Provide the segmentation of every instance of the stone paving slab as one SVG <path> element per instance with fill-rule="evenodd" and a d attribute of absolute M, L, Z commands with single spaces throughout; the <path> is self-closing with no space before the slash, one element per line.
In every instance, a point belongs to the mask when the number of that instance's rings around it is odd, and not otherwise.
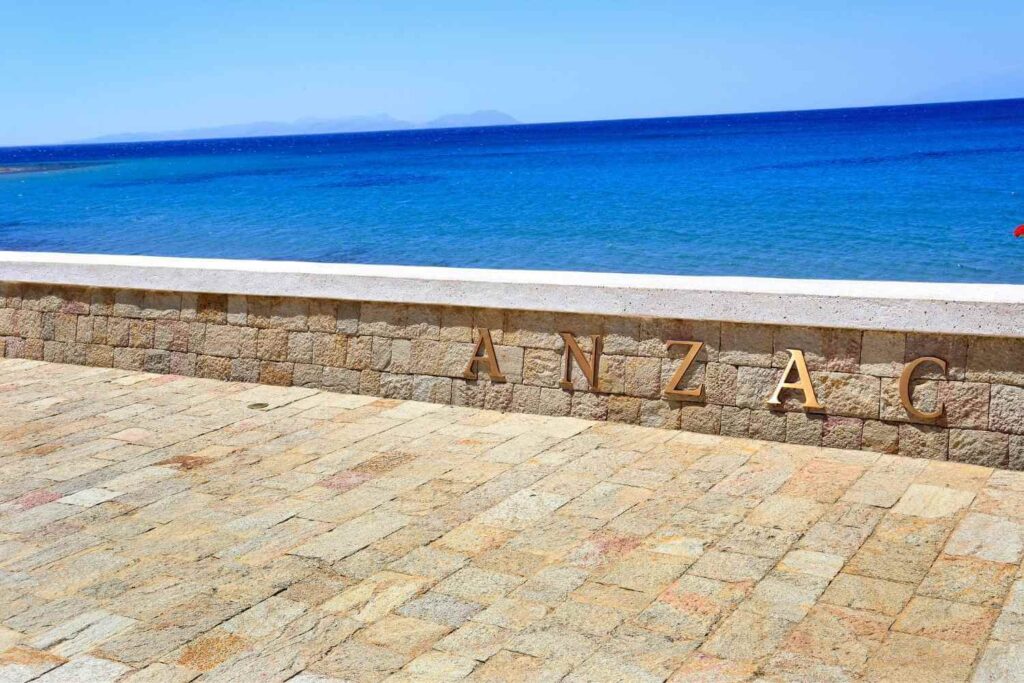
<path fill-rule="evenodd" d="M 19 360 L 0 360 L 0 681 L 294 681 L 300 683 L 343 681 L 1004 681 L 1024 679 L 1024 474 L 940 461 L 699 435 L 569 418 L 532 416 L 315 391 Z"/>

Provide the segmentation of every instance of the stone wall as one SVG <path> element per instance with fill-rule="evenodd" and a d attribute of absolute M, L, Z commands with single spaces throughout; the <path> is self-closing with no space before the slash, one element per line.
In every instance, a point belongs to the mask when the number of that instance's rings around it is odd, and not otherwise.
<path fill-rule="evenodd" d="M 0 354 L 10 357 L 280 385 L 291 385 L 508 411 L 563 415 L 796 443 L 869 450 L 1024 469 L 1024 339 L 954 336 L 759 325 L 379 303 L 99 289 L 0 283 Z M 824 415 L 805 412 L 792 395 L 773 411 L 765 403 L 779 381 L 791 348 L 803 350 Z M 592 334 L 603 338 L 600 377 L 603 393 L 588 391 L 581 372 L 574 373 L 574 391 L 558 388 L 565 356 L 560 331 L 572 332 L 588 353 Z M 944 402 L 946 415 L 933 424 L 916 423 L 900 404 L 898 382 L 905 362 L 921 356 L 938 356 L 949 364 L 945 378 L 924 366 L 914 389 L 914 404 L 924 411 Z M 685 386 L 705 385 L 704 399 L 693 403 L 664 400 L 661 393 L 686 349 L 666 351 L 666 340 L 699 340 L 705 344 L 685 379 Z M 464 379 L 463 373 L 474 348 L 474 328 L 489 328 L 506 383 Z"/>

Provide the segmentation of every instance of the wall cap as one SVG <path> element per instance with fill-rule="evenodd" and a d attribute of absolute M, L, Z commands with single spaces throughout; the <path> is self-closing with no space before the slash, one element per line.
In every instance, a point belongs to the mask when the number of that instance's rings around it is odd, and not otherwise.
<path fill-rule="evenodd" d="M 1024 337 L 1024 285 L 902 282 L 661 275 L 317 263 L 284 261 L 212 259 L 0 251 L 0 281 L 79 286 L 263 296 L 278 296 L 513 309 L 623 316 L 635 316 L 871 330 Z"/>

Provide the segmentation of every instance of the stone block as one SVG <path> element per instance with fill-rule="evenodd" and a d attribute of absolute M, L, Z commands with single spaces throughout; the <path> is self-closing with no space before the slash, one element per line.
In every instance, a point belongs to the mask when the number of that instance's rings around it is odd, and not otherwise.
<path fill-rule="evenodd" d="M 140 318 L 144 303 L 145 292 L 140 290 L 117 290 L 114 294 L 112 312 L 108 314 L 120 318 Z"/>
<path fill-rule="evenodd" d="M 201 350 L 202 355 L 217 356 L 228 358 L 235 358 L 240 356 L 241 340 L 241 333 L 240 328 L 226 325 L 211 324 L 207 325 Z"/>
<path fill-rule="evenodd" d="M 963 462 L 991 467 L 1007 467 L 1009 458 L 1009 436 L 1004 433 L 973 430 L 950 429 L 948 433 L 948 459 L 952 461 Z"/>
<path fill-rule="evenodd" d="M 910 422 L 914 421 L 906 411 L 902 403 L 899 392 L 899 380 L 895 378 L 880 378 L 880 411 L 878 417 L 887 421 Z M 919 410 L 926 412 L 934 411 L 939 401 L 939 386 L 945 382 L 929 379 L 922 380 L 918 379 L 910 383 L 910 394 L 913 405 Z"/>
<path fill-rule="evenodd" d="M 312 363 L 312 350 L 313 334 L 306 332 L 289 332 L 288 337 L 288 342 L 287 361 L 295 363 Z"/>
<path fill-rule="evenodd" d="M 864 422 L 857 418 L 826 416 L 822 425 L 821 446 L 826 447 L 848 449 L 860 449 L 862 442 L 862 431 Z"/>
<path fill-rule="evenodd" d="M 1008 468 L 1014 470 L 1024 470 L 1024 436 L 1009 435 L 1009 453 Z"/>
<path fill-rule="evenodd" d="M 412 398 L 413 378 L 411 375 L 385 373 L 380 374 L 380 396 L 386 398 L 407 400 Z"/>
<path fill-rule="evenodd" d="M 248 324 L 248 310 L 247 297 L 239 295 L 229 295 L 227 301 L 226 322 L 230 325 L 244 326 Z"/>
<path fill-rule="evenodd" d="M 373 337 L 347 337 L 346 359 L 345 366 L 351 369 L 361 370 L 371 368 L 373 361 Z M 388 347 L 388 354 L 390 354 L 390 347 Z"/>
<path fill-rule="evenodd" d="M 473 327 L 479 329 L 487 328 L 490 331 L 493 344 L 508 344 L 504 337 L 508 324 L 506 317 L 506 311 L 499 309 L 473 309 Z"/>
<path fill-rule="evenodd" d="M 680 425 L 680 406 L 678 402 L 663 400 L 642 400 L 640 409 L 639 424 L 644 426 L 671 429 L 678 429 Z M 643 359 L 656 361 L 659 359 Z"/>
<path fill-rule="evenodd" d="M 1024 387 L 1020 387 L 1005 385 L 991 385 L 989 412 L 991 429 L 1011 434 L 1024 434 Z"/>
<path fill-rule="evenodd" d="M 543 349 L 559 352 L 563 350 L 563 341 L 557 332 L 562 331 L 570 331 L 558 327 L 555 314 L 543 312 L 523 311 L 512 311 L 507 314 L 506 326 L 503 338 L 503 343 L 526 348 Z M 570 330 L 579 336 L 580 330 Z"/>
<path fill-rule="evenodd" d="M 329 390 L 355 394 L 359 393 L 360 385 L 360 375 L 359 371 L 344 368 L 332 367 L 324 367 L 322 375 L 322 385 Z"/>
<path fill-rule="evenodd" d="M 10 358 L 17 358 L 35 360 L 43 360 L 44 348 L 44 342 L 40 339 L 25 339 L 14 337 L 10 337 L 6 339 L 5 350 L 6 356 Z M 105 362 L 101 359 L 87 364 L 94 365 L 101 367 L 110 367 L 109 361 Z"/>
<path fill-rule="evenodd" d="M 165 350 L 158 350 L 148 349 L 144 351 L 144 358 L 143 369 L 147 372 L 159 374 L 166 374 L 170 373 L 170 352 Z"/>
<path fill-rule="evenodd" d="M 945 429 L 935 426 L 905 423 L 899 426 L 899 454 L 903 456 L 941 460 L 946 460 L 948 453 L 948 434 Z"/>
<path fill-rule="evenodd" d="M 388 372 L 402 374 L 409 373 L 411 369 L 412 358 L 411 357 L 411 349 L 412 341 L 407 339 L 393 339 L 390 343 L 390 352 L 389 361 L 385 368 Z M 374 344 L 375 351 L 377 347 L 377 342 L 375 339 Z"/>
<path fill-rule="evenodd" d="M 288 386 L 292 385 L 292 381 L 294 364 L 289 362 L 261 361 L 260 368 L 260 383 L 282 386 Z"/>
<path fill-rule="evenodd" d="M 658 319 L 645 319 L 640 319 L 639 335 L 640 343 L 636 355 L 669 358 L 681 358 L 687 351 L 686 347 L 676 346 L 668 349 L 667 341 L 698 341 L 704 344 L 694 360 L 704 362 L 715 362 L 719 360 L 721 337 L 721 324 L 717 322 Z"/>
<path fill-rule="evenodd" d="M 152 320 L 179 320 L 181 304 L 181 294 L 173 292 L 145 291 L 142 308 L 139 313 L 141 318 Z"/>
<path fill-rule="evenodd" d="M 538 412 L 543 415 L 564 416 L 570 415 L 571 411 L 571 406 L 572 392 L 567 392 L 561 389 L 541 388 L 539 396 L 539 403 Z"/>
<path fill-rule="evenodd" d="M 323 366 L 304 363 L 294 363 L 292 382 L 293 386 L 312 388 L 319 388 L 322 386 Z"/>
<path fill-rule="evenodd" d="M 661 396 L 661 359 L 653 358 L 626 356 L 624 365 L 625 373 L 624 393 L 633 396 L 650 399 L 655 399 Z"/>
<path fill-rule="evenodd" d="M 774 329 L 773 342 L 774 353 L 773 358 L 774 367 L 783 368 L 789 363 L 790 355 L 787 349 L 802 349 L 809 371 L 856 373 L 860 364 L 861 352 L 861 331 L 849 330 L 800 327 L 780 327 Z"/>
<path fill-rule="evenodd" d="M 240 357 L 253 359 L 257 359 L 258 343 L 258 334 L 260 330 L 252 327 L 240 327 L 239 352 Z"/>
<path fill-rule="evenodd" d="M 348 301 L 338 301 L 336 310 L 337 320 L 336 332 L 352 336 L 358 335 L 359 321 L 361 313 L 361 306 L 360 302 Z"/>
<path fill-rule="evenodd" d="M 312 362 L 317 365 L 336 367 L 344 367 L 347 349 L 347 337 L 343 335 L 334 333 L 315 333 L 312 339 Z"/>
<path fill-rule="evenodd" d="M 750 410 L 748 433 L 750 438 L 782 442 L 786 440 L 786 431 L 787 417 L 785 413 L 766 410 Z"/>
<path fill-rule="evenodd" d="M 996 384 L 1003 384 L 1024 387 L 1024 339 L 976 337 L 970 340 L 967 363 L 966 377 L 969 381 Z"/>
<path fill-rule="evenodd" d="M 65 363 L 66 351 L 67 343 L 56 341 L 45 341 L 43 344 L 43 360 L 47 362 L 58 363 Z M 0 347 L 0 357 L 3 357 L 3 349 Z"/>
<path fill-rule="evenodd" d="M 608 396 L 589 392 L 572 392 L 571 405 L 570 414 L 574 417 L 582 419 L 597 420 L 606 420 L 608 417 Z"/>
<path fill-rule="evenodd" d="M 219 357 L 204 355 L 198 355 L 196 365 L 196 376 L 205 378 L 225 380 L 229 379 L 231 374 L 231 359 L 224 357 Z"/>
<path fill-rule="evenodd" d="M 247 299 L 248 325 L 260 328 L 273 328 L 299 332 L 308 330 L 309 301 L 304 299 L 290 298 L 258 297 L 251 297 Z"/>
<path fill-rule="evenodd" d="M 639 354 L 640 344 L 640 319 L 623 317 L 608 317 L 603 322 L 603 337 L 602 342 L 604 351 L 609 354 L 616 355 L 628 355 L 635 356 Z"/>
<path fill-rule="evenodd" d="M 259 329 L 257 339 L 257 358 L 270 361 L 286 361 L 288 353 L 288 331 L 280 329 Z"/>
<path fill-rule="evenodd" d="M 475 408 L 483 408 L 485 399 L 486 385 L 485 381 L 474 381 L 462 379 L 453 379 L 452 390 L 452 405 Z"/>
<path fill-rule="evenodd" d="M 634 424 L 639 423 L 642 400 L 638 398 L 624 395 L 612 395 L 608 397 L 608 420 L 617 422 L 621 422 Z"/>
<path fill-rule="evenodd" d="M 460 376 L 462 368 L 458 368 L 459 362 L 458 356 L 454 353 L 450 356 L 446 355 L 447 345 L 437 340 L 423 339 L 415 339 L 410 342 L 410 358 L 408 371 L 414 374 L 439 376 L 437 375 Z"/>
<path fill-rule="evenodd" d="M 206 323 L 195 322 L 189 324 L 189 338 L 188 347 L 190 352 L 201 352 L 204 342 L 206 331 Z M 111 326 L 116 319 L 111 319 Z"/>
<path fill-rule="evenodd" d="M 473 308 L 455 307 L 446 307 L 441 310 L 441 318 L 439 334 L 439 339 L 444 342 L 466 342 L 470 343 L 474 342 L 473 325 Z"/>
<path fill-rule="evenodd" d="M 255 383 L 259 382 L 260 370 L 260 363 L 259 359 L 241 358 L 231 359 L 230 368 L 230 376 L 232 381 L 248 382 Z"/>
<path fill-rule="evenodd" d="M 186 292 L 181 294 L 181 304 L 179 316 L 179 320 L 186 322 L 198 322 L 198 293 Z M 109 315 L 96 311 L 96 294 L 94 293 L 92 298 L 92 302 L 91 310 L 93 315 Z M 98 290 L 102 292 L 108 290 Z"/>
<path fill-rule="evenodd" d="M 113 314 L 116 295 L 115 291 L 108 289 L 93 289 L 90 294 L 90 314 L 94 316 L 102 316 L 109 317 Z"/>
<path fill-rule="evenodd" d="M 747 409 L 730 406 L 722 406 L 720 434 L 724 436 L 739 437 L 743 438 L 747 437 L 749 431 L 750 415 L 751 411 Z"/>
<path fill-rule="evenodd" d="M 474 345 L 466 342 L 452 342 L 437 342 L 441 344 L 439 367 L 437 374 L 445 376 L 462 378 L 468 362 L 472 354 Z M 495 352 L 498 357 L 499 366 L 504 373 L 506 366 L 512 365 L 511 363 L 501 364 L 502 354 L 496 346 Z M 513 376 L 505 375 L 510 381 L 521 381 L 521 373 Z M 488 376 L 483 366 L 478 366 L 478 375 Z M 523 349 L 516 349 L 521 354 Z"/>
<path fill-rule="evenodd" d="M 42 339 L 43 335 L 43 323 L 42 312 L 24 309 L 21 309 L 15 312 L 15 334 L 24 339 Z"/>
<path fill-rule="evenodd" d="M 90 314 L 91 292 L 86 288 L 69 288 L 64 291 L 63 301 L 59 309 L 59 313 L 81 316 Z M 0 307 L 3 307 L 3 300 L 0 296 Z"/>
<path fill-rule="evenodd" d="M 773 328 L 765 325 L 723 323 L 721 327 L 721 345 L 719 353 L 719 361 L 731 365 L 771 368 L 773 360 Z"/>
<path fill-rule="evenodd" d="M 150 349 L 154 347 L 155 337 L 155 323 L 151 320 L 131 320 L 129 324 L 129 346 L 133 348 L 144 349 Z"/>
<path fill-rule="evenodd" d="M 364 338 L 369 340 L 371 344 L 370 348 L 371 352 L 370 360 L 367 366 L 377 371 L 383 371 L 389 369 L 391 365 L 391 355 L 392 339 L 384 337 Z M 410 363 L 411 361 L 411 344 L 410 346 Z"/>
<path fill-rule="evenodd" d="M 744 408 L 757 409 L 765 409 L 768 401 L 782 377 L 782 370 L 765 367 L 740 366 L 737 370 L 736 386 L 736 406 Z M 785 391 L 783 397 L 793 392 Z M 799 405 L 793 405 L 792 408 L 796 409 Z"/>
<path fill-rule="evenodd" d="M 171 351 L 184 352 L 188 350 L 189 330 L 189 323 L 173 320 L 157 320 L 154 325 L 154 348 Z"/>
<path fill-rule="evenodd" d="M 16 309 L 6 308 L 0 310 L 0 336 L 14 336 L 18 334 L 16 320 Z"/>
<path fill-rule="evenodd" d="M 821 445 L 825 419 L 823 415 L 817 415 L 798 412 L 791 412 L 786 414 L 786 441 L 790 443 L 817 446 Z"/>
<path fill-rule="evenodd" d="M 893 454 L 898 452 L 899 440 L 899 426 L 875 420 L 865 420 L 862 429 L 862 447 L 866 450 Z"/>
<path fill-rule="evenodd" d="M 953 380 L 966 380 L 967 350 L 967 338 L 948 335 L 920 334 L 912 333 L 907 335 L 905 361 L 910 362 L 918 358 L 928 356 L 941 358 L 947 362 L 946 378 Z M 938 367 L 931 365 L 921 366 L 916 376 L 938 379 L 942 379 L 942 374 Z"/>
<path fill-rule="evenodd" d="M 381 391 L 381 373 L 373 370 L 365 370 L 360 373 L 360 378 L 359 393 L 363 395 L 368 395 L 379 396 Z"/>
<path fill-rule="evenodd" d="M 76 340 L 78 316 L 70 314 L 58 313 L 53 314 L 54 328 L 53 340 L 63 342 L 73 342 Z"/>
<path fill-rule="evenodd" d="M 227 324 L 227 311 L 228 299 L 227 295 L 218 294 L 201 293 L 197 295 L 196 304 L 196 313 L 195 320 L 198 322 L 223 325 Z"/>
<path fill-rule="evenodd" d="M 708 434 L 719 434 L 721 430 L 723 406 L 711 404 L 706 405 L 690 403 L 681 403 L 679 408 L 680 412 L 680 430 Z"/>
<path fill-rule="evenodd" d="M 523 382 L 532 386 L 557 387 L 562 375 L 562 356 L 561 352 L 544 349 L 526 348 L 523 355 Z"/>
<path fill-rule="evenodd" d="M 503 412 L 509 412 L 512 410 L 513 392 L 514 385 L 509 383 L 496 384 L 490 383 L 485 385 L 484 394 L 484 408 L 488 410 L 493 410 Z"/>
<path fill-rule="evenodd" d="M 359 328 L 359 334 L 390 338 L 417 339 L 431 339 L 438 340 L 440 336 L 440 309 L 435 307 L 377 303 L 366 302 L 361 305 Z"/>
<path fill-rule="evenodd" d="M 880 380 L 874 376 L 839 373 L 819 373 L 811 372 L 811 378 L 819 402 L 823 407 L 825 412 L 830 415 L 870 419 L 879 417 Z"/>
<path fill-rule="evenodd" d="M 452 399 L 452 379 L 448 377 L 441 377 L 421 375 L 413 376 L 412 390 L 412 400 L 444 404 L 450 404 Z"/>
<path fill-rule="evenodd" d="M 862 335 L 861 362 L 860 373 L 881 377 L 897 377 L 901 374 L 906 356 L 906 334 L 898 332 L 864 331 Z"/>
<path fill-rule="evenodd" d="M 711 362 L 705 365 L 705 392 L 706 402 L 725 406 L 732 406 L 736 405 L 738 394 L 738 368 L 732 365 Z"/>
<path fill-rule="evenodd" d="M 43 312 L 41 326 L 42 331 L 39 338 L 45 341 L 53 341 L 55 336 L 55 314 L 51 312 Z"/>
<path fill-rule="evenodd" d="M 112 366 L 120 369 L 140 371 L 143 369 L 145 361 L 145 350 L 134 348 L 119 348 L 113 348 L 112 357 Z"/>
<path fill-rule="evenodd" d="M 941 423 L 948 426 L 969 429 L 987 429 L 989 422 L 989 409 L 990 385 L 973 382 L 946 381 L 938 383 L 939 398 L 945 406 L 945 413 Z"/>
<path fill-rule="evenodd" d="M 192 353 L 170 352 L 170 373 L 185 376 L 195 376 L 197 365 L 197 354 Z"/>
<path fill-rule="evenodd" d="M 113 359 L 113 347 L 102 345 L 91 344 L 86 346 L 86 356 L 85 361 L 87 365 L 95 367 L 112 367 Z"/>

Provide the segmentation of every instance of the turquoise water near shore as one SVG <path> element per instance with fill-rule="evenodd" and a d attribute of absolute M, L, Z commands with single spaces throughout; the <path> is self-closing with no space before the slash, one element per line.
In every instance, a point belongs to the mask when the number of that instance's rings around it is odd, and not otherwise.
<path fill-rule="evenodd" d="M 1012 230 L 1024 221 L 1024 99 L 993 102 L 461 129 L 228 140 L 0 149 L 0 167 L 65 163 L 63 170 L 0 175 L 0 249 L 480 267 L 795 277 L 1024 283 L 1024 239 L 1014 240 Z"/>

